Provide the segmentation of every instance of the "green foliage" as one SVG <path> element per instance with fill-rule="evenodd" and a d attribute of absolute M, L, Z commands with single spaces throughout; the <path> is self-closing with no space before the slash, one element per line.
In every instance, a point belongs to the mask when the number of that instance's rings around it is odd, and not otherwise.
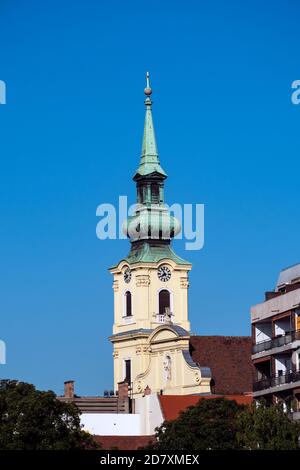
<path fill-rule="evenodd" d="M 238 430 L 237 437 L 240 446 L 245 449 L 258 450 L 288 450 L 299 449 L 300 423 L 293 421 L 283 410 L 282 405 L 275 405 L 267 407 L 264 400 L 249 407 L 239 414 L 237 421 L 237 426 Z"/>
<path fill-rule="evenodd" d="M 156 430 L 156 443 L 149 448 L 160 450 L 197 451 L 210 449 L 215 450 L 237 449 L 254 450 L 288 450 L 299 449 L 300 429 L 300 423 L 293 421 L 288 414 L 283 411 L 282 405 L 267 406 L 264 401 L 248 406 L 239 405 L 233 401 L 222 398 L 200 400 L 196 406 L 189 407 L 187 411 L 181 413 L 179 417 L 173 421 L 165 422 Z"/>
<path fill-rule="evenodd" d="M 2 380 L 0 383 L 0 449 L 5 450 L 64 450 L 75 449 L 94 448 L 95 444 L 90 435 L 81 430 L 80 421 L 80 413 L 78 409 L 75 405 L 62 402 L 58 400 L 53 392 L 49 391 L 45 392 L 36 390 L 33 385 L 16 381 Z"/>
<path fill-rule="evenodd" d="M 221 398 L 216 399 L 200 400 L 196 406 L 189 407 L 187 411 L 181 413 L 179 417 L 175 420 L 163 423 L 156 431 L 156 435 L 157 441 L 152 448 L 159 450 L 170 450 L 184 451 L 217 450 L 238 449 L 239 445 L 236 435 L 236 415 L 244 409 L 243 405 L 239 405 L 234 401 Z"/>

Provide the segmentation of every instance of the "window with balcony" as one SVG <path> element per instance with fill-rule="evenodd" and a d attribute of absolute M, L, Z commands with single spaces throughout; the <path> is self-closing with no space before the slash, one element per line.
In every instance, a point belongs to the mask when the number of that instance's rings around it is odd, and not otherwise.
<path fill-rule="evenodd" d="M 272 324 L 270 320 L 269 322 L 265 322 L 257 323 L 255 326 L 255 336 L 256 344 L 271 340 L 272 336 Z"/>
<path fill-rule="evenodd" d="M 289 315 L 285 317 L 274 321 L 274 331 L 275 337 L 284 336 L 290 333 L 293 328 L 292 329 L 291 320 L 291 315 Z"/>
<path fill-rule="evenodd" d="M 283 355 L 281 356 L 277 356 L 275 359 L 275 373 L 279 376 L 281 376 L 291 371 L 292 366 L 291 357 L 287 355 Z"/>
<path fill-rule="evenodd" d="M 167 289 L 163 289 L 158 292 L 158 312 L 156 315 L 156 320 L 160 323 L 172 322 L 173 313 L 171 311 L 171 293 Z"/>
<path fill-rule="evenodd" d="M 253 385 L 254 392 L 265 390 L 269 388 L 277 387 L 281 387 L 282 385 L 293 384 L 300 381 L 300 373 L 299 366 L 295 368 L 293 367 L 291 359 L 291 355 L 285 354 L 277 355 L 274 358 L 275 373 L 272 373 L 271 362 L 270 358 L 259 362 L 255 364 L 257 374 L 257 378 Z"/>
<path fill-rule="evenodd" d="M 271 374 L 271 362 L 269 357 L 268 359 L 264 360 L 263 361 L 256 364 L 255 365 L 257 376 L 257 380 L 263 380 L 269 378 Z"/>
<path fill-rule="evenodd" d="M 166 313 L 167 309 L 170 309 L 170 293 L 168 290 L 164 289 L 159 292 L 159 313 L 160 315 L 164 315 Z"/>

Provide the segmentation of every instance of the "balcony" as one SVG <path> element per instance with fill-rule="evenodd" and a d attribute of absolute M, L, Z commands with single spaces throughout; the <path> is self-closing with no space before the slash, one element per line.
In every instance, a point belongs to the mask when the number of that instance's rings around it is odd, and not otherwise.
<path fill-rule="evenodd" d="M 252 353 L 254 354 L 258 353 L 282 346 L 286 345 L 294 341 L 299 340 L 300 340 L 300 330 L 296 330 L 285 334 L 284 336 L 279 336 L 273 339 L 268 340 L 257 343 L 252 347 Z"/>
<path fill-rule="evenodd" d="M 168 313 L 170 314 L 156 314 L 156 322 L 159 323 L 173 323 L 172 317 L 175 315 L 172 313 Z"/>
<path fill-rule="evenodd" d="M 134 319 L 133 315 L 126 315 L 128 316 L 124 316 L 122 317 L 123 321 L 123 324 L 130 324 L 134 323 Z"/>
<path fill-rule="evenodd" d="M 298 371 L 288 371 L 284 373 L 280 374 L 275 374 L 261 380 L 254 382 L 253 387 L 253 391 L 255 392 L 278 386 L 300 381 L 300 370 L 296 370 Z"/>

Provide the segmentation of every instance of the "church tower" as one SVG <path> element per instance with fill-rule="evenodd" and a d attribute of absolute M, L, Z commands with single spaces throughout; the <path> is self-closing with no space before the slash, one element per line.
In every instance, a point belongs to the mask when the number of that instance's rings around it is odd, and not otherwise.
<path fill-rule="evenodd" d="M 164 200 L 164 186 L 167 175 L 160 164 L 156 142 L 152 114 L 151 89 L 147 72 L 147 83 L 144 92 L 146 96 L 145 103 L 146 109 L 141 159 L 133 179 L 136 183 L 137 195 L 137 203 L 134 215 L 128 218 L 124 226 L 126 233 L 130 240 L 131 248 L 129 255 L 109 270 L 113 274 L 114 304 L 114 317 L 113 334 L 110 338 L 114 349 L 114 386 L 116 391 L 120 382 L 127 380 L 133 397 L 141 396 L 147 386 L 154 392 L 170 394 L 210 393 L 210 370 L 193 362 L 189 352 L 189 340 L 190 324 L 188 318 L 188 274 L 191 269 L 191 264 L 175 254 L 171 247 L 171 241 L 181 228 L 179 223 L 169 212 Z"/>

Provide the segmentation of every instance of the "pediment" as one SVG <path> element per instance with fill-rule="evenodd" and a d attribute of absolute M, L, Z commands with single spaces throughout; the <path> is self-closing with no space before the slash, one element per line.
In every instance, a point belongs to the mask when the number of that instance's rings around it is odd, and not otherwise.
<path fill-rule="evenodd" d="M 175 332 L 170 329 L 166 328 L 162 328 L 164 329 L 160 329 L 156 332 L 155 330 L 152 334 L 150 339 L 150 343 L 153 343 L 168 340 L 177 338 L 178 336 Z"/>

